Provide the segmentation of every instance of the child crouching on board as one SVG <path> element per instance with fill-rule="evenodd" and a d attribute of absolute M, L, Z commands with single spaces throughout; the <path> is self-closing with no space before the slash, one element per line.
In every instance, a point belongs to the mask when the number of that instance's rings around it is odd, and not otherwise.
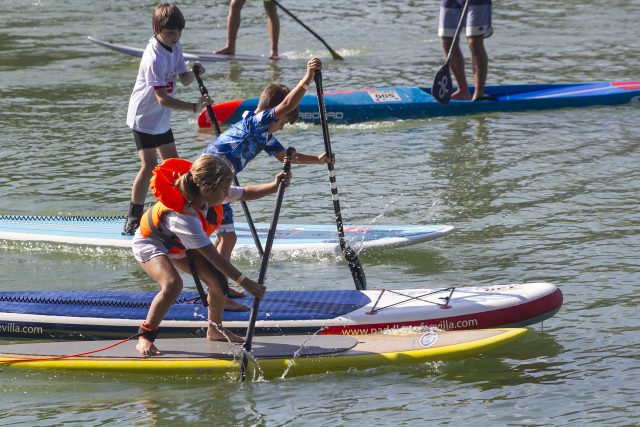
<path fill-rule="evenodd" d="M 207 155 L 199 158 L 193 163 L 183 159 L 174 158 L 166 160 L 153 171 L 150 187 L 159 201 L 143 215 L 140 226 L 133 240 L 133 253 L 143 270 L 160 285 L 160 292 L 154 297 L 145 320 L 139 328 L 140 335 L 136 350 L 143 355 L 152 356 L 161 354 L 154 344 L 160 323 L 182 290 L 183 282 L 176 268 L 191 273 L 188 256 L 195 262 L 197 274 L 208 287 L 208 319 L 207 339 L 243 342 L 242 338 L 224 329 L 222 325 L 222 318 L 228 291 L 227 276 L 256 298 L 263 298 L 266 288 L 245 276 L 217 251 L 209 237 L 222 223 L 222 202 L 257 199 L 276 192 L 280 181 L 288 185 L 291 176 L 281 171 L 272 182 L 242 187 L 231 186 L 234 172 L 230 164 L 220 157 Z"/>
<path fill-rule="evenodd" d="M 250 161 L 263 151 L 282 162 L 285 156 L 285 149 L 275 137 L 274 133 L 284 128 L 287 123 L 294 124 L 298 118 L 299 112 L 298 105 L 313 79 L 316 70 L 320 70 L 322 65 L 320 59 L 314 58 L 308 61 L 305 75 L 292 90 L 282 84 L 270 83 L 261 94 L 257 109 L 253 111 L 245 111 L 241 120 L 233 125 L 210 143 L 202 155 L 214 155 L 227 159 L 233 166 L 236 173 L 242 171 Z M 224 218 L 221 226 L 217 232 L 216 247 L 221 256 L 230 259 L 232 251 L 236 243 L 237 239 L 234 227 L 233 212 L 231 207 L 227 202 L 224 206 Z M 292 159 L 292 163 L 305 164 L 324 164 L 335 159 L 329 160 L 326 153 L 314 154 L 307 154 L 296 152 Z M 238 296 L 237 291 L 232 290 L 231 296 Z"/>
<path fill-rule="evenodd" d="M 183 56 L 182 46 L 179 41 L 185 25 L 185 20 L 180 10 L 174 4 L 163 3 L 157 5 L 154 9 L 152 17 L 153 36 L 146 47 L 140 63 L 138 74 L 132 94 L 130 98 L 127 116 L 127 125 L 132 129 L 141 165 L 132 186 L 131 199 L 122 234 L 133 235 L 141 218 L 152 172 L 157 163 L 157 155 L 163 160 L 178 156 L 170 121 L 172 109 L 195 113 L 211 102 L 207 95 L 201 97 L 194 103 L 183 101 L 174 97 L 178 77 L 183 86 L 189 85 L 195 77 L 193 71 L 189 70 Z M 202 73 L 206 70 L 198 64 Z"/>

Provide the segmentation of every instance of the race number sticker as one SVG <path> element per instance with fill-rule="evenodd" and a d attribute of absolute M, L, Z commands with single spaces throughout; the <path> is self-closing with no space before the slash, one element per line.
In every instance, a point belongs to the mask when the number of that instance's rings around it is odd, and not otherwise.
<path fill-rule="evenodd" d="M 438 337 L 437 333 L 433 332 L 427 332 L 421 336 L 419 341 L 422 346 L 426 348 L 427 348 L 433 345 L 437 342 L 439 337 Z"/>
<path fill-rule="evenodd" d="M 393 90 L 384 91 L 372 90 L 367 92 L 374 102 L 378 103 L 381 102 L 401 102 L 402 100 L 398 93 Z"/>

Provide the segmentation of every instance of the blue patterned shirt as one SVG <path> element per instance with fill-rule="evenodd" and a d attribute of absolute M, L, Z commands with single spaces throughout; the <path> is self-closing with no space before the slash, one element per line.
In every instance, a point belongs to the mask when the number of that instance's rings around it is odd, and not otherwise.
<path fill-rule="evenodd" d="M 217 138 L 209 143 L 208 147 L 204 150 L 203 154 L 216 155 L 225 158 L 233 164 L 236 174 L 245 168 L 248 162 L 257 156 L 263 150 L 272 157 L 285 149 L 273 135 L 268 132 L 269 125 L 276 120 L 274 109 L 269 109 L 256 114 L 251 111 L 244 111 L 242 120 L 234 124 Z"/>

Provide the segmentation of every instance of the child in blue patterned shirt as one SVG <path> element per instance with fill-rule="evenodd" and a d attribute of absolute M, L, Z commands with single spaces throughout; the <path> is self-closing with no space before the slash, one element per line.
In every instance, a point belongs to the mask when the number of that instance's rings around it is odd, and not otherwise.
<path fill-rule="evenodd" d="M 286 85 L 271 83 L 262 91 L 256 112 L 245 111 L 241 120 L 233 125 L 222 134 L 210 143 L 202 155 L 214 155 L 226 158 L 234 167 L 236 174 L 243 170 L 249 161 L 253 159 L 262 151 L 274 157 L 280 162 L 284 161 L 285 149 L 273 134 L 282 129 L 288 123 L 292 124 L 297 120 L 299 112 L 298 105 L 304 94 L 313 80 L 315 71 L 321 69 L 321 62 L 317 57 L 308 61 L 305 75 L 291 91 Z M 229 260 L 237 239 L 235 232 L 232 208 L 228 204 L 224 206 L 224 220 L 218 231 L 216 245 L 219 253 Z M 296 152 L 291 163 L 308 164 L 323 164 L 330 161 L 325 153 L 317 154 L 307 154 Z"/>

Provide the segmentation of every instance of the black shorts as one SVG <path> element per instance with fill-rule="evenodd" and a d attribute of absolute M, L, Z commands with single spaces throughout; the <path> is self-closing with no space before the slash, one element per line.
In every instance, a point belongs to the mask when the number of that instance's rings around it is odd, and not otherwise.
<path fill-rule="evenodd" d="M 176 142 L 175 141 L 171 128 L 168 131 L 162 134 L 154 135 L 132 130 L 134 135 L 134 139 L 138 150 L 145 149 L 150 149 L 157 148 L 163 145 Z"/>

